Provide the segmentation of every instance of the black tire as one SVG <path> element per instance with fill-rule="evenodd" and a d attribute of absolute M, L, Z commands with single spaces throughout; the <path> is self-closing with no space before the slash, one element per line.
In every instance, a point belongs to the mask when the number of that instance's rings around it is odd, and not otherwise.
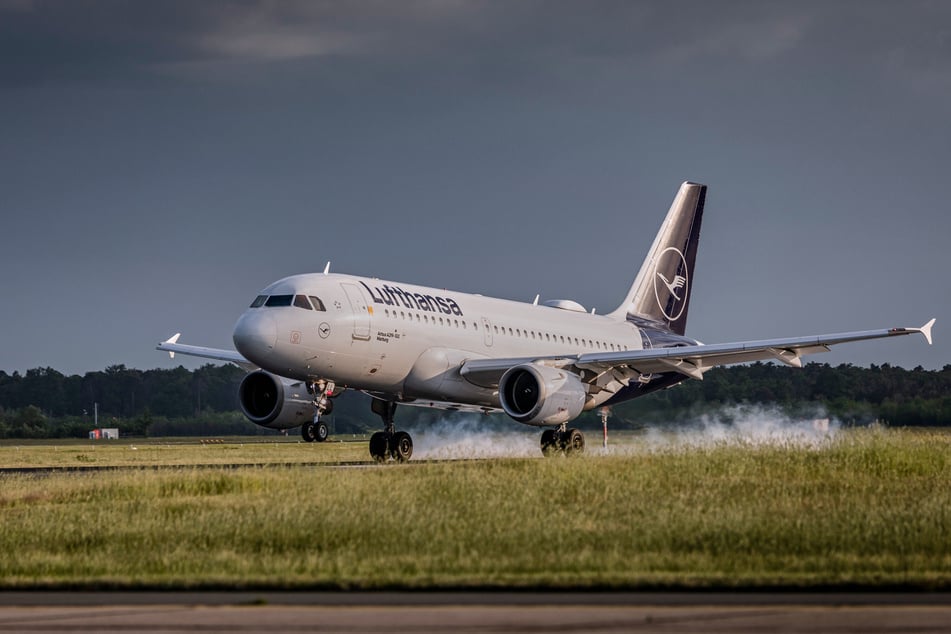
<path fill-rule="evenodd" d="M 324 442 L 328 439 L 329 435 L 329 429 L 326 423 L 321 421 L 316 424 L 315 435 L 315 440 L 318 442 Z"/>
<path fill-rule="evenodd" d="M 376 432 L 371 437 L 369 443 L 369 451 L 372 458 L 376 461 L 381 463 L 386 461 L 388 453 L 388 446 L 386 434 L 382 432 Z"/>
<path fill-rule="evenodd" d="M 301 427 L 301 434 L 304 441 L 309 442 L 313 442 L 317 439 L 317 435 L 316 426 L 313 422 L 304 423 Z"/>
<path fill-rule="evenodd" d="M 565 455 L 580 455 L 584 453 L 585 447 L 585 440 L 581 431 L 577 429 L 570 429 L 565 432 L 563 439 Z"/>
<path fill-rule="evenodd" d="M 556 430 L 551 429 L 547 429 L 542 432 L 540 444 L 543 455 L 547 457 L 551 457 L 560 451 L 561 449 Z"/>
<path fill-rule="evenodd" d="M 393 458 L 399 462 L 405 462 L 410 460 L 413 452 L 413 443 L 410 434 L 404 431 L 399 431 L 394 434 L 391 440 L 390 451 Z"/>

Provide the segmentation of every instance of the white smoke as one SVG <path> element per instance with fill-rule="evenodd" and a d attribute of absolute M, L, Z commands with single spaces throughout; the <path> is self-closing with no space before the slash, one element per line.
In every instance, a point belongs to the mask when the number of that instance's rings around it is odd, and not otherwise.
<path fill-rule="evenodd" d="M 670 449 L 707 448 L 717 446 L 784 446 L 817 448 L 829 442 L 840 430 L 840 424 L 819 409 L 807 416 L 793 417 L 775 408 L 757 405 L 726 406 L 687 422 L 653 424 L 636 432 L 612 430 L 610 417 L 608 422 L 609 436 L 607 449 L 602 448 L 602 430 L 586 430 L 586 456 L 635 454 Z M 414 441 L 414 458 L 434 460 L 541 457 L 540 443 L 541 429 L 525 427 L 510 421 L 460 414 L 443 418 L 430 425 L 418 426 L 411 430 Z"/>
<path fill-rule="evenodd" d="M 653 426 L 644 431 L 642 440 L 645 449 L 706 447 L 723 445 L 813 447 L 818 447 L 830 441 L 841 430 L 838 421 L 830 419 L 824 411 L 818 410 L 808 416 L 792 417 L 776 408 L 759 405 L 737 405 L 723 407 L 692 422 Z"/>
<path fill-rule="evenodd" d="M 487 423 L 487 418 L 480 416 L 461 415 L 440 419 L 434 424 L 416 428 L 412 433 L 414 444 L 413 457 L 423 459 L 465 459 L 515 457 L 541 457 L 539 440 L 541 430 L 527 427 L 511 422 L 511 429 Z"/>

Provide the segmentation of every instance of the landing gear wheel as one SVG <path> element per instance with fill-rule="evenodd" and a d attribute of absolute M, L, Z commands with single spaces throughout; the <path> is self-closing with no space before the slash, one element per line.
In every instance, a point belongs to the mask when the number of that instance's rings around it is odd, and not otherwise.
<path fill-rule="evenodd" d="M 563 434 L 562 438 L 563 448 L 567 456 L 584 454 L 585 444 L 584 436 L 581 431 L 577 429 L 569 429 Z"/>
<path fill-rule="evenodd" d="M 329 429 L 326 423 L 319 421 L 317 424 L 311 423 L 315 428 L 314 439 L 318 442 L 322 442 L 326 441 L 329 436 Z"/>
<path fill-rule="evenodd" d="M 304 441 L 309 442 L 315 442 L 318 438 L 317 431 L 315 423 L 311 422 L 306 422 L 301 427 L 301 434 Z"/>
<path fill-rule="evenodd" d="M 405 462 L 410 460 L 413 452 L 413 443 L 410 434 L 404 431 L 399 431 L 392 436 L 390 444 L 390 452 L 393 458 L 398 462 Z"/>
<path fill-rule="evenodd" d="M 542 432 L 540 444 L 543 455 L 547 457 L 551 457 L 561 450 L 560 444 L 559 444 L 556 430 L 552 429 L 547 429 Z"/>
<path fill-rule="evenodd" d="M 372 458 L 376 461 L 381 463 L 386 461 L 388 452 L 388 446 L 387 437 L 384 432 L 377 432 L 371 435 L 369 443 L 369 451 Z"/>

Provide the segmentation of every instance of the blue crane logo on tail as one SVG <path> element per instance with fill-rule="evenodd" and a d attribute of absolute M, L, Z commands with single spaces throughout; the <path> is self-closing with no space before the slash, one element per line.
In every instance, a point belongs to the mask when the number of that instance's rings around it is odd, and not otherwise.
<path fill-rule="evenodd" d="M 662 251 L 655 263 L 654 272 L 654 291 L 658 307 L 665 318 L 672 322 L 680 318 L 686 306 L 689 289 L 688 271 L 686 261 L 682 252 L 675 247 L 668 247 Z"/>

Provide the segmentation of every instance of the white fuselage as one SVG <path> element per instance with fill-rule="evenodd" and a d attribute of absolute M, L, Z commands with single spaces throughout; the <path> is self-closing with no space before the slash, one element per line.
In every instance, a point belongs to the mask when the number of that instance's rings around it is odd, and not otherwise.
<path fill-rule="evenodd" d="M 500 407 L 497 390 L 476 386 L 459 376 L 459 366 L 468 359 L 572 355 L 602 351 L 639 350 L 643 348 L 641 333 L 634 324 L 584 312 L 341 274 L 303 274 L 281 279 L 261 291 L 262 305 L 247 309 L 235 325 L 234 342 L 240 354 L 265 370 L 281 376 L 301 380 L 331 379 L 339 385 L 402 399 L 431 399 L 495 408 Z M 291 295 L 299 305 L 285 305 Z M 297 296 L 307 296 L 311 301 L 301 302 Z"/>

